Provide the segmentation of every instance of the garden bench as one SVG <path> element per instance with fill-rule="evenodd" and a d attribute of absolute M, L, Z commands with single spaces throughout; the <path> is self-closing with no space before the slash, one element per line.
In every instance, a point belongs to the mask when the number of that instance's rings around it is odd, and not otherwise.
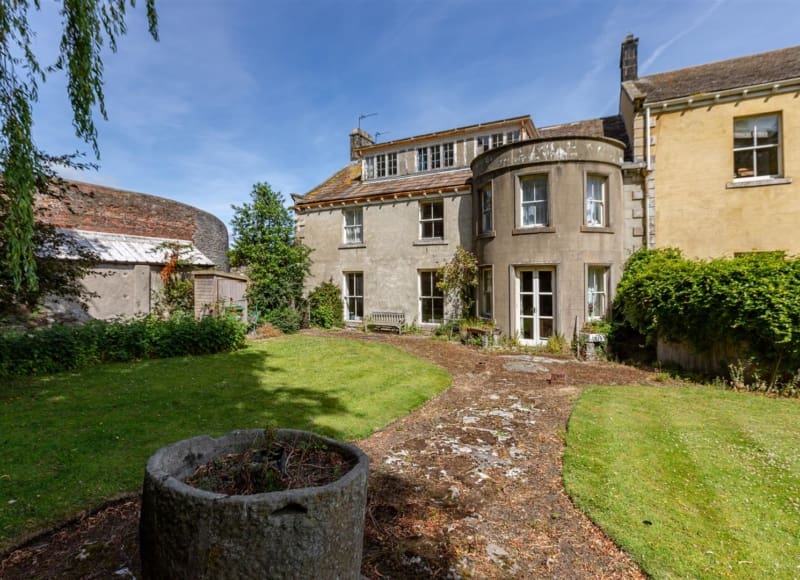
<path fill-rule="evenodd" d="M 364 330 L 366 331 L 368 327 L 387 328 L 397 328 L 398 334 L 402 334 L 402 329 L 405 324 L 405 315 L 401 312 L 373 312 L 364 317 Z"/>

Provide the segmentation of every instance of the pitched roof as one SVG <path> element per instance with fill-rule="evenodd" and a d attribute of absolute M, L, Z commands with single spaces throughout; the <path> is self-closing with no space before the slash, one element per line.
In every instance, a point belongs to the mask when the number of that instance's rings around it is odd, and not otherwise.
<path fill-rule="evenodd" d="M 296 207 L 301 208 L 305 206 L 323 205 L 336 202 L 361 201 L 437 193 L 446 193 L 470 188 L 472 173 L 469 168 L 376 180 L 361 181 L 361 163 L 357 161 L 349 164 L 321 184 L 304 195 L 295 197 Z"/>
<path fill-rule="evenodd" d="M 800 45 L 778 50 L 741 57 L 642 77 L 637 80 L 624 82 L 629 93 L 637 91 L 646 95 L 645 102 L 659 102 L 683 97 L 744 87 L 758 86 L 793 79 L 800 79 Z M 632 84 L 636 91 L 630 90 Z"/>
<path fill-rule="evenodd" d="M 555 138 L 575 136 L 586 137 L 606 137 L 618 140 L 627 144 L 627 135 L 622 117 L 618 115 L 579 121 L 538 128 L 540 138 Z"/>

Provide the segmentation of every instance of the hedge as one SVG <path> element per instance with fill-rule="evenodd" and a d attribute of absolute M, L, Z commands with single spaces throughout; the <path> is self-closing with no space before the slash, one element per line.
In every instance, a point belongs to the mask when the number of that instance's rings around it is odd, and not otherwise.
<path fill-rule="evenodd" d="M 770 383 L 793 375 L 800 367 L 800 259 L 786 257 L 779 252 L 745 254 L 739 257 L 717 259 L 706 261 L 685 259 L 677 249 L 640 250 L 630 257 L 616 292 L 614 310 L 624 323 L 639 332 L 651 344 L 658 340 L 685 343 L 701 354 L 710 352 L 715 345 L 729 344 L 769 376 Z"/>
<path fill-rule="evenodd" d="M 94 321 L 78 326 L 57 325 L 52 327 L 28 331 L 5 331 L 0 334 L 0 378 L 51 373 L 77 369 L 104 362 L 120 362 L 143 359 L 208 354 L 239 349 L 245 345 L 246 326 L 234 317 L 208 317 L 197 320 L 187 314 L 178 314 L 165 320 L 149 316 L 125 322 L 112 322 Z"/>

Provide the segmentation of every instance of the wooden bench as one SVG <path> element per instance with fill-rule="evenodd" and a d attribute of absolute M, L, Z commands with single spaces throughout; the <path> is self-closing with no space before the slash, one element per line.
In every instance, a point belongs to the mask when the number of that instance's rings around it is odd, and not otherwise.
<path fill-rule="evenodd" d="M 397 329 L 398 334 L 402 334 L 402 329 L 405 324 L 405 317 L 404 313 L 398 312 L 372 312 L 364 318 L 364 330 L 366 331 L 369 327 Z"/>

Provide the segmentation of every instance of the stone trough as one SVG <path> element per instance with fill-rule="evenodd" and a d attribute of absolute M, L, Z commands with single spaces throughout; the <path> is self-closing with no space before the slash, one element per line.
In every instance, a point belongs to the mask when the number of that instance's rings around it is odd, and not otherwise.
<path fill-rule="evenodd" d="M 355 466 L 338 480 L 323 486 L 248 495 L 228 496 L 191 487 L 184 482 L 199 466 L 224 455 L 258 447 L 264 436 L 264 430 L 234 431 L 217 439 L 201 436 L 179 442 L 157 451 L 147 462 L 143 492 L 140 531 L 143 578 L 197 579 L 212 578 L 360 578 L 369 461 L 366 455 L 356 447 L 308 432 L 282 429 L 277 431 L 277 438 L 287 441 L 306 441 L 323 443 L 354 462 Z"/>

